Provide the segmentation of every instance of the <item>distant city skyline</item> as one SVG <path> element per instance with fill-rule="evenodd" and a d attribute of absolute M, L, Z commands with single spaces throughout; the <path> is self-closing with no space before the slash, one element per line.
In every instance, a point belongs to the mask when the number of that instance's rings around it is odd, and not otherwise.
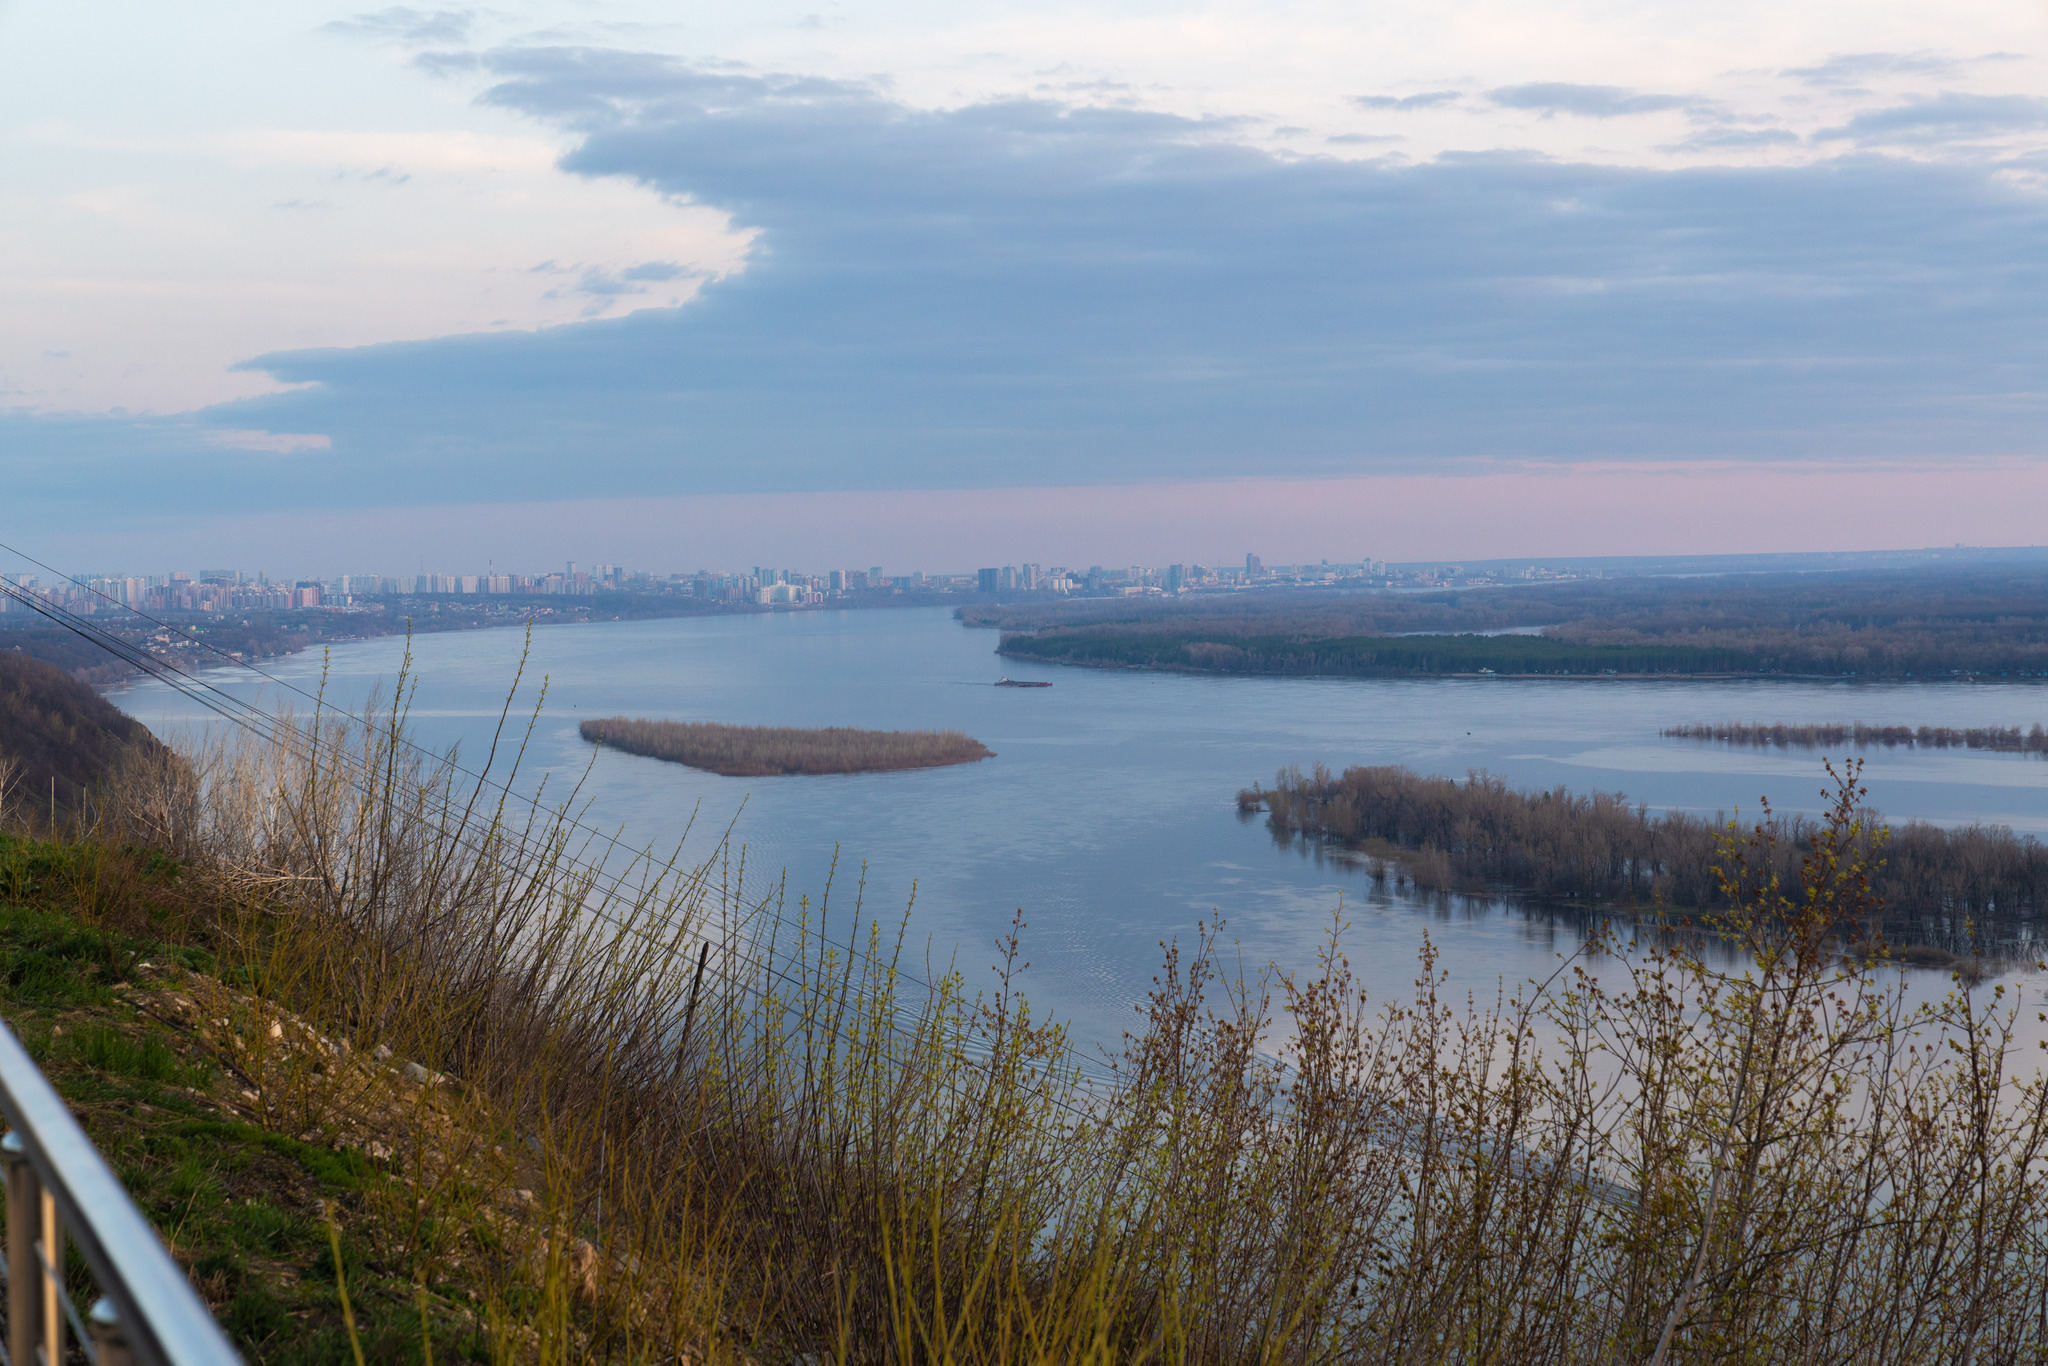
<path fill-rule="evenodd" d="M 63 604 L 205 611 L 331 607 L 391 597 L 529 598 L 596 597 L 612 593 L 673 594 L 757 605 L 818 606 L 837 599 L 881 593 L 1088 596 L 1319 586 L 1361 588 L 1524 582 L 1647 574 L 1796 571 L 2048 563 L 2048 544 L 1985 547 L 1955 542 L 1947 546 L 1737 555 L 1563 556 L 1412 560 L 1301 558 L 1281 563 L 1249 550 L 1238 565 L 1185 560 L 1161 564 L 1072 564 L 1026 561 L 963 571 L 954 566 L 930 570 L 879 563 L 861 567 L 805 565 L 703 565 L 679 572 L 616 562 L 566 562 L 558 568 L 483 566 L 388 575 L 371 571 L 309 577 L 276 576 L 261 568 L 175 569 L 126 573 L 96 568 L 61 570 L 46 564 L 0 571 L 5 584 Z M 0 596 L 0 612 L 29 610 Z"/>

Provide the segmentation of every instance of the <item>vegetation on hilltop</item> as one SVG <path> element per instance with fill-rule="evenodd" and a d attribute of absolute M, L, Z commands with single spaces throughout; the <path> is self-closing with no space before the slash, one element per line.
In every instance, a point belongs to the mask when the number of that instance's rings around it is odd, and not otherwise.
<path fill-rule="evenodd" d="M 0 650 L 0 802 L 12 786 L 22 799 L 66 812 L 78 809 L 90 789 L 107 781 L 116 769 L 136 755 L 156 756 L 162 748 L 147 729 L 59 668 L 10 650 Z"/>
<path fill-rule="evenodd" d="M 1730 673 L 1880 678 L 1974 676 L 2048 677 L 2048 571 L 1961 572 L 1903 572 L 1617 580 L 1424 593 L 1253 593 L 1234 596 L 962 609 L 962 621 L 1004 630 L 1000 653 L 1052 662 L 1229 673 L 1416 675 L 1447 673 Z M 1540 636 L 1478 634 L 1541 626 Z"/>
<path fill-rule="evenodd" d="M 954 730 L 883 731 L 838 727 L 822 728 L 763 727 L 610 717 L 582 721 L 579 731 L 583 739 L 638 755 L 663 759 L 729 776 L 836 774 L 902 770 L 955 765 L 993 757 L 993 752 L 973 738 Z"/>
<path fill-rule="evenodd" d="M 446 1091 L 407 1083 L 398 1069 L 327 1045 L 319 1051 L 331 1079 L 330 1099 L 301 1131 L 286 1123 L 272 1072 L 247 1058 L 246 1041 L 265 1042 L 271 1021 L 290 1030 L 275 1052 L 317 1044 L 311 1032 L 269 1003 L 223 982 L 218 959 L 199 947 L 164 942 L 190 927 L 179 867 L 159 855 L 67 840 L 41 841 L 0 834 L 0 1009 L 250 1362 L 343 1362 L 352 1360 L 327 1227 L 336 1218 L 358 1340 L 375 1361 L 420 1356 L 423 1335 L 446 1360 L 487 1360 L 479 1292 L 490 1282 L 458 1264 L 447 1268 L 422 1302 L 411 1281 L 378 1265 L 396 1225 L 384 1214 L 408 1139 L 431 1130 L 413 1122 L 449 1108 Z M 75 1249 L 67 1268 L 67 1287 L 81 1314 L 97 1292 Z"/>
<path fill-rule="evenodd" d="M 1225 978 L 1214 928 L 1166 955 L 1132 1033 L 1087 1082 L 1063 1031 L 1026 1006 L 1019 938 L 997 945 L 993 986 L 976 998 L 957 973 L 920 987 L 897 948 L 902 932 L 828 886 L 816 902 L 753 894 L 738 851 L 719 845 L 697 862 L 611 860 L 560 812 L 512 816 L 495 794 L 409 746 L 402 718 L 385 709 L 359 725 L 327 720 L 130 774 L 101 821 L 54 842 L 0 842 L 0 994 L 238 1341 L 255 1361 L 348 1361 L 356 1350 L 337 1311 L 345 1277 L 367 1358 L 557 1362 L 969 1363 L 1651 1362 L 2033 1363 L 2048 1345 L 2037 1292 L 2048 1279 L 2048 1087 L 2017 1046 L 2013 999 L 1994 985 L 1911 1006 L 1893 969 L 1835 949 L 1873 916 L 1860 792 L 1846 784 L 1791 858 L 1769 824 L 1721 844 L 1717 927 L 1647 947 L 1602 934 L 1554 976 L 1477 1003 L 1424 948 L 1412 994 L 1369 1002 L 1333 934 L 1316 970 Z M 339 1256 L 319 1253 L 328 1212 L 339 1224 Z"/>
<path fill-rule="evenodd" d="M 1726 909 L 1729 892 L 1720 875 L 1727 823 L 1673 810 L 1656 815 L 1620 794 L 1517 790 L 1496 776 L 1474 772 L 1463 782 L 1401 768 L 1357 766 L 1335 775 L 1319 764 L 1310 773 L 1284 768 L 1271 789 L 1249 788 L 1238 794 L 1241 811 L 1266 810 L 1274 831 L 1386 851 L 1425 888 L 1501 885 L 1548 897 L 1688 909 Z M 1886 930 L 1906 942 L 1973 952 L 1978 935 L 2007 940 L 2048 914 L 2048 846 L 2000 826 L 1969 825 L 1951 830 L 1917 821 L 1886 832 L 1876 812 L 1857 811 L 1862 833 L 1852 852 L 1863 863 Z M 1769 817 L 1776 876 L 1790 885 L 1821 827 L 1808 817 Z"/>

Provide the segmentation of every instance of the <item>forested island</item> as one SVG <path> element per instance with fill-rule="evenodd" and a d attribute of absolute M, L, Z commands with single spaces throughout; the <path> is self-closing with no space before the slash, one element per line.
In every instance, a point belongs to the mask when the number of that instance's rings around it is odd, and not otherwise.
<path fill-rule="evenodd" d="M 1795 725 L 1725 722 L 1674 726 L 1660 731 L 1661 736 L 1745 746 L 1814 749 L 1827 746 L 1934 748 L 1962 748 L 2004 752 L 2020 752 L 2048 756 L 2048 732 L 2039 722 L 2024 731 L 2020 726 L 1959 728 L 1920 726 L 1872 726 L 1859 722 L 1847 724 Z"/>
<path fill-rule="evenodd" d="M 1594 581 L 1425 593 L 1363 593 L 1335 599 L 1325 594 L 1264 593 L 1236 598 L 1162 599 L 962 609 L 962 623 L 1001 630 L 999 654 L 1050 663 L 1227 674 L 1362 676 L 1728 676 L 2048 679 L 2048 572 L 2030 569 L 1738 576 Z"/>
<path fill-rule="evenodd" d="M 821 775 L 921 769 L 973 762 L 993 756 L 993 752 L 973 738 L 954 730 L 882 731 L 840 727 L 820 728 L 761 727 L 613 717 L 583 721 L 579 731 L 585 741 L 731 776 Z"/>
<path fill-rule="evenodd" d="M 1657 814 L 1617 793 L 1521 790 L 1480 771 L 1461 781 L 1396 767 L 1353 767 L 1336 776 L 1320 764 L 1306 774 L 1295 767 L 1281 771 L 1273 788 L 1252 787 L 1239 793 L 1239 809 L 1248 813 L 1264 809 L 1276 834 L 1322 840 L 1394 861 L 1418 886 L 1434 890 L 1507 888 L 1543 897 L 1647 908 L 1657 903 L 1682 910 L 1714 910 L 1723 905 L 1719 865 L 1727 820 L 1676 811 Z M 2048 845 L 2002 826 L 1969 825 L 1952 829 L 1911 821 L 1890 830 L 1870 869 L 1872 890 L 1883 899 L 1885 931 L 1900 942 L 1970 949 L 1973 932 L 2007 939 L 2015 927 L 2048 913 Z M 1798 865 L 1818 825 L 1806 816 L 1772 818 L 1785 886 L 1798 886 Z M 1869 854 L 1883 817 L 1865 810 L 1861 853 Z"/>

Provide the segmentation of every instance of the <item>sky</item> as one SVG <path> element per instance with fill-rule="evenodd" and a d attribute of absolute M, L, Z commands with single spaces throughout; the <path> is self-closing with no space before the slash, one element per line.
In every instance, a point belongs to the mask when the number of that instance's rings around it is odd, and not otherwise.
<path fill-rule="evenodd" d="M 621 560 L 659 571 L 817 559 L 941 572 L 993 561 L 1142 562 L 1629 554 L 2033 543 L 2048 481 L 2048 4 L 1579 0 L 1345 3 L 617 3 L 571 0 L 458 10 L 225 0 L 200 7 L 0 1 L 0 540 L 99 573 L 231 562 L 296 574 Z"/>

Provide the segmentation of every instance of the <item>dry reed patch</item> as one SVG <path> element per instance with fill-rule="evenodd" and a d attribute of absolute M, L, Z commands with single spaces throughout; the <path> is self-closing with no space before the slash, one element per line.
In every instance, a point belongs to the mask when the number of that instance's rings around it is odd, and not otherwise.
<path fill-rule="evenodd" d="M 2048 731 L 2038 722 L 2025 731 L 2019 726 L 1962 728 L 1900 725 L 1874 726 L 1859 722 L 1848 724 L 1819 724 L 1799 725 L 1731 722 L 1681 725 L 1660 730 L 1660 736 L 1760 747 L 1813 748 L 1837 745 L 1936 748 L 1963 748 L 2048 755 Z"/>
<path fill-rule="evenodd" d="M 613 717 L 584 721 L 579 729 L 584 740 L 643 756 L 659 758 L 729 776 L 758 776 L 895 771 L 970 763 L 995 756 L 983 743 L 955 730 L 882 731 L 839 727 L 817 728 L 762 727 Z"/>

